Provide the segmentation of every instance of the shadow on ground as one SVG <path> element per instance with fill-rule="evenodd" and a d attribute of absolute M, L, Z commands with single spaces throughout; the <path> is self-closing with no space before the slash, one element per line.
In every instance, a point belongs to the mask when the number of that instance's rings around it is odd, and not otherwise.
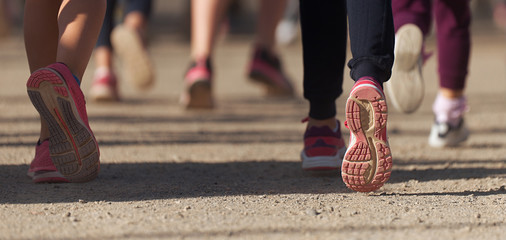
<path fill-rule="evenodd" d="M 269 161 L 250 161 L 248 162 L 213 163 L 161 163 L 103 164 L 98 179 L 89 183 L 79 184 L 33 184 L 24 174 L 29 166 L 25 165 L 6 165 L 0 166 L 0 203 L 38 203 L 61 202 L 75 202 L 81 199 L 88 201 L 138 201 L 143 200 L 185 198 L 207 196 L 260 195 L 297 194 L 352 193 L 344 185 L 338 171 L 315 174 L 303 172 L 298 161 L 289 162 Z M 412 170 L 394 170 L 389 183 L 407 182 L 413 179 L 423 182 L 437 180 L 450 180 L 504 176 L 504 169 L 481 168 L 463 168 Z M 451 193 L 425 193 L 429 195 L 451 195 L 472 194 L 466 191 Z M 476 195 L 498 194 L 494 189 L 489 192 L 475 192 Z"/>

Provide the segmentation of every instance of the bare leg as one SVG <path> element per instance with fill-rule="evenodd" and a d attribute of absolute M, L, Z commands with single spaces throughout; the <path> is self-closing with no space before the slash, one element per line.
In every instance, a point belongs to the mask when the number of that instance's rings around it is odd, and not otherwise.
<path fill-rule="evenodd" d="M 273 49 L 275 45 L 275 32 L 276 28 L 284 13 L 286 7 L 287 1 L 285 0 L 261 0 L 260 8 L 257 25 L 257 35 L 255 40 L 256 44 L 261 46 L 267 49 Z"/>
<path fill-rule="evenodd" d="M 58 44 L 57 61 L 65 63 L 74 74 L 81 80 L 98 37 L 99 32 L 105 12 L 106 2 L 102 0 L 84 0 L 76 1 L 64 0 L 61 6 L 58 17 L 58 23 L 60 40 Z"/>
<path fill-rule="evenodd" d="M 226 8 L 229 4 L 229 0 L 192 0 L 192 4 L 191 8 L 192 14 L 191 35 L 191 55 L 193 59 L 199 59 L 208 57 L 212 55 L 217 31 Z"/>
<path fill-rule="evenodd" d="M 27 56 L 31 72 L 56 62 L 64 62 L 76 76 L 81 80 L 89 59 L 99 31 L 106 7 L 105 1 L 99 0 L 64 1 L 61 5 L 59 1 L 43 0 L 27 0 L 25 6 L 24 33 Z M 43 140 L 49 138 L 49 132 L 44 121 L 41 120 L 41 134 L 40 139 Z"/>
<path fill-rule="evenodd" d="M 293 85 L 288 77 L 284 72 L 281 61 L 275 50 L 275 31 L 279 22 L 283 16 L 287 1 L 285 0 L 273 1 L 265 0 L 261 0 L 261 4 L 257 22 L 257 31 L 252 59 L 248 68 L 248 76 L 253 81 L 261 84 L 264 88 L 267 96 L 284 96 L 291 97 L 294 93 Z"/>
<path fill-rule="evenodd" d="M 133 29 L 139 32 L 143 38 L 145 38 L 147 25 L 147 20 L 143 13 L 142 12 L 134 11 L 135 12 L 131 12 L 125 17 L 124 24 L 124 25 Z"/>
<path fill-rule="evenodd" d="M 38 69 L 49 65 L 56 62 L 56 57 L 58 45 L 58 13 L 60 5 L 59 1 L 39 0 L 27 0 L 25 5 L 24 24 L 24 31 L 25 47 L 31 73 Z"/>
<path fill-rule="evenodd" d="M 97 68 L 104 67 L 108 69 L 112 69 L 112 50 L 108 47 L 102 46 L 95 49 L 95 63 Z"/>

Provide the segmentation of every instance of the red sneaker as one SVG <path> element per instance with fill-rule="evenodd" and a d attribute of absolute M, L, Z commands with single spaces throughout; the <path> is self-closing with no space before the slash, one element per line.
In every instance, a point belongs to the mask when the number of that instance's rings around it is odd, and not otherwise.
<path fill-rule="evenodd" d="M 58 171 L 51 159 L 49 149 L 49 142 L 50 141 L 46 140 L 41 143 L 37 142 L 35 156 L 30 165 L 27 175 L 32 178 L 34 183 L 57 183 L 68 182 L 68 180 L 60 173 Z"/>
<path fill-rule="evenodd" d="M 392 160 L 391 153 L 386 134 L 387 116 L 387 106 L 384 94 L 380 85 L 373 78 L 365 77 L 358 80 L 353 87 L 348 98 L 346 106 L 346 124 L 350 131 L 350 143 L 343 160 L 341 171 L 343 180 L 348 187 L 353 190 L 363 192 L 373 191 L 380 188 L 389 178 L 391 174 L 392 164 Z"/>
<path fill-rule="evenodd" d="M 346 147 L 340 131 L 340 123 L 337 119 L 337 128 L 333 130 L 326 126 L 318 127 L 314 126 L 307 129 L 304 135 L 304 148 L 301 153 L 302 166 L 303 170 L 317 171 L 318 170 L 333 170 L 337 169 L 341 166 L 343 157 L 346 151 Z"/>
<path fill-rule="evenodd" d="M 257 47 L 254 52 L 253 58 L 249 66 L 248 75 L 252 81 L 262 84 L 266 88 L 268 96 L 294 96 L 294 89 L 290 80 L 283 71 L 281 63 L 278 57 L 273 53 L 261 47 Z"/>
<path fill-rule="evenodd" d="M 89 93 L 92 100 L 99 102 L 114 102 L 120 100 L 118 88 L 117 83 L 117 79 L 114 73 L 110 71 L 103 72 L 99 71 L 95 71 L 94 77 L 92 85 Z"/>
<path fill-rule="evenodd" d="M 27 88 L 28 94 L 32 103 L 43 119 L 47 122 L 50 133 L 48 144 L 50 157 L 58 172 L 62 174 L 64 178 L 71 182 L 84 182 L 92 180 L 97 176 L 99 169 L 99 150 L 97 142 L 89 126 L 84 96 L 77 82 L 67 66 L 61 63 L 55 63 L 34 72 L 27 81 Z"/>
<path fill-rule="evenodd" d="M 214 103 L 212 95 L 212 74 L 211 65 L 209 59 L 200 59 L 192 64 L 186 73 L 184 79 L 185 91 L 182 93 L 180 101 L 187 109 L 209 109 L 214 107 Z"/>

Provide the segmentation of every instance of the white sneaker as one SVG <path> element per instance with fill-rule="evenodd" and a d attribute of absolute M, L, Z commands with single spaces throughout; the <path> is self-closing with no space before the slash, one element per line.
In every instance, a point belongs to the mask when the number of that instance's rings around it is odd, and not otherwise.
<path fill-rule="evenodd" d="M 395 58 L 393 66 L 391 79 L 385 83 L 385 92 L 387 93 L 389 102 L 399 111 L 405 113 L 412 113 L 420 106 L 424 96 L 424 83 L 421 70 L 423 63 L 422 49 L 423 43 L 423 35 L 420 29 L 415 24 L 406 24 L 397 31 L 394 52 Z"/>
<path fill-rule="evenodd" d="M 464 122 L 462 118 L 456 128 L 447 123 L 439 123 L 435 121 L 432 127 L 428 142 L 430 146 L 439 148 L 446 147 L 450 147 L 455 146 L 465 141 L 468 137 L 470 133 Z"/>

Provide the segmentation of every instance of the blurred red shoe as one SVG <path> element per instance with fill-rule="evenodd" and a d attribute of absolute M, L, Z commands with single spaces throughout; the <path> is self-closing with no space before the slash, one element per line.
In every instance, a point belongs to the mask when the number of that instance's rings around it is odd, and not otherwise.
<path fill-rule="evenodd" d="M 248 75 L 252 81 L 262 84 L 266 89 L 267 96 L 294 96 L 294 89 L 290 80 L 283 71 L 281 62 L 277 56 L 273 53 L 264 48 L 260 47 L 256 47 L 254 51 L 253 57 L 248 69 Z"/>

